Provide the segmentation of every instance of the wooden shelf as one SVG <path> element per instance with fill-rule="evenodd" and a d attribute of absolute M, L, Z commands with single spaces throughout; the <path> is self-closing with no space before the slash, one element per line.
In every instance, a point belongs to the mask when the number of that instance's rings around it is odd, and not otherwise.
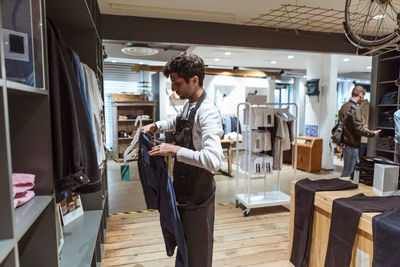
<path fill-rule="evenodd" d="M 15 210 L 16 235 L 16 239 L 19 240 L 42 213 L 52 200 L 52 196 L 35 196 L 32 200 L 20 207 Z"/>
<path fill-rule="evenodd" d="M 61 252 L 60 259 L 60 267 L 83 266 L 91 266 L 93 255 L 95 249 L 97 237 L 103 211 L 101 210 L 94 210 L 92 211 L 85 211 L 84 214 L 75 220 L 63 227 L 64 239 L 64 245 Z"/>
<path fill-rule="evenodd" d="M 11 81 L 6 81 L 5 87 L 6 86 L 9 93 L 11 94 L 15 93 L 32 94 L 48 96 L 48 91 L 46 90 L 34 87 L 20 83 L 15 82 Z"/>
<path fill-rule="evenodd" d="M 384 127 L 378 126 L 375 128 L 384 129 L 391 130 L 395 130 L 395 128 L 393 127 Z"/>
<path fill-rule="evenodd" d="M 394 56 L 386 58 L 380 59 L 381 62 L 389 61 L 396 60 L 396 59 L 400 60 L 400 55 L 396 55 L 398 56 Z"/>
<path fill-rule="evenodd" d="M 131 101 L 129 102 L 115 102 L 114 101 L 113 106 L 126 107 L 133 107 L 148 106 L 152 106 L 156 103 L 153 101 L 154 102 L 145 101 L 147 102 L 139 101 L 135 102 Z"/>
<path fill-rule="evenodd" d="M 399 103 L 399 105 L 397 104 L 379 104 L 376 106 L 381 107 L 396 107 L 400 105 Z"/>
<path fill-rule="evenodd" d="M 13 248 L 14 244 L 13 239 L 2 239 L 4 240 L 0 240 L 0 264 L 6 258 Z"/>
<path fill-rule="evenodd" d="M 118 140 L 133 140 L 133 137 L 127 137 L 125 138 L 118 138 Z"/>
<path fill-rule="evenodd" d="M 137 120 L 135 119 L 130 119 L 126 120 L 118 120 L 118 122 L 134 122 Z M 154 121 L 151 119 L 142 119 L 143 122 L 148 121 Z"/>
<path fill-rule="evenodd" d="M 393 84 L 397 81 L 393 80 L 389 80 L 387 81 L 382 81 L 378 83 L 381 84 L 388 84 L 393 83 Z"/>
<path fill-rule="evenodd" d="M 395 151 L 388 150 L 377 148 L 374 149 L 377 151 L 391 153 L 395 153 Z"/>

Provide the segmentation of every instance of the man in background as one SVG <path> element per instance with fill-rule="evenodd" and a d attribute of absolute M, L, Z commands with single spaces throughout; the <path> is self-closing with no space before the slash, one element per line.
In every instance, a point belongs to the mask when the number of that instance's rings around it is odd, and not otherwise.
<path fill-rule="evenodd" d="M 342 106 L 339 112 L 339 121 L 342 121 L 344 118 L 346 113 L 349 112 L 349 115 L 344 126 L 342 138 L 343 147 L 343 151 L 344 167 L 340 177 L 346 177 L 350 176 L 353 172 L 356 164 L 359 160 L 358 153 L 361 143 L 361 136 L 371 137 L 378 136 L 381 130 L 372 131 L 366 128 L 362 117 L 362 113 L 359 105 L 361 104 L 364 99 L 366 92 L 365 88 L 357 84 L 352 91 L 352 96 L 350 100 Z"/>

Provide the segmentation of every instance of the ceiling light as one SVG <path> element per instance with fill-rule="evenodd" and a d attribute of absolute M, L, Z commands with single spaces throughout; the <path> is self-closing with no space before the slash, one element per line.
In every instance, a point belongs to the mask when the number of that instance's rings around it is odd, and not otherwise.
<path fill-rule="evenodd" d="M 143 62 L 139 62 L 140 65 L 144 65 L 144 63 Z"/>
<path fill-rule="evenodd" d="M 225 55 L 228 56 L 232 54 L 231 52 L 225 52 Z"/>
<path fill-rule="evenodd" d="M 151 56 L 157 54 L 159 51 L 157 49 L 146 47 L 137 47 L 133 46 L 135 47 L 125 47 L 121 49 L 122 52 L 129 55 L 138 56 Z"/>
<path fill-rule="evenodd" d="M 116 63 L 118 61 L 114 60 L 111 60 L 112 63 Z"/>
<path fill-rule="evenodd" d="M 292 55 L 288 55 L 288 59 L 293 59 L 295 57 Z"/>
<path fill-rule="evenodd" d="M 372 66 L 367 66 L 367 70 L 371 70 L 372 68 Z"/>
<path fill-rule="evenodd" d="M 377 15 L 372 18 L 376 20 L 377 20 L 385 18 L 385 14 L 380 14 L 382 15 Z"/>
<path fill-rule="evenodd" d="M 349 58 L 345 58 L 344 57 L 343 62 L 349 62 L 351 60 Z"/>
<path fill-rule="evenodd" d="M 269 62 L 272 64 L 276 64 L 278 62 L 274 60 Z"/>
<path fill-rule="evenodd" d="M 220 59 L 218 58 L 214 58 L 214 61 L 220 61 Z"/>

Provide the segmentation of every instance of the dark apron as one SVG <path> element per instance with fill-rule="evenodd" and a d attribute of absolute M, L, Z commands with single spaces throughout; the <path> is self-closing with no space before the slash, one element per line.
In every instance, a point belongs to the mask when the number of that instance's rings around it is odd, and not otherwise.
<path fill-rule="evenodd" d="M 214 205 L 215 197 L 215 184 L 214 175 L 205 169 L 179 162 L 175 159 L 173 174 L 174 179 L 173 183 L 179 210 L 182 222 L 188 250 L 188 267 L 212 267 L 212 262 L 213 243 L 214 215 L 215 209 Z M 175 143 L 177 145 L 194 150 L 192 130 L 193 128 L 195 114 L 206 96 L 205 90 L 200 97 L 194 109 L 191 110 L 187 120 L 182 119 L 179 115 L 176 122 Z"/>

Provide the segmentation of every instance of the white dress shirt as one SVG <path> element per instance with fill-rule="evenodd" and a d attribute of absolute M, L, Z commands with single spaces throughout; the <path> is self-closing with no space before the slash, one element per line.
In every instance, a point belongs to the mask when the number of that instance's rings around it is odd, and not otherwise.
<path fill-rule="evenodd" d="M 224 157 L 221 145 L 220 138 L 223 134 L 221 119 L 219 111 L 207 97 L 202 103 L 196 113 L 194 118 L 194 122 L 192 132 L 193 144 L 196 151 L 183 147 L 177 152 L 176 159 L 181 162 L 209 170 L 211 172 L 215 172 L 219 170 Z M 166 120 L 156 122 L 159 132 L 171 131 L 176 129 L 176 117 L 173 117 Z M 187 119 L 191 109 L 195 108 L 196 102 L 190 103 L 187 101 L 178 115 L 182 115 L 182 119 Z"/>

